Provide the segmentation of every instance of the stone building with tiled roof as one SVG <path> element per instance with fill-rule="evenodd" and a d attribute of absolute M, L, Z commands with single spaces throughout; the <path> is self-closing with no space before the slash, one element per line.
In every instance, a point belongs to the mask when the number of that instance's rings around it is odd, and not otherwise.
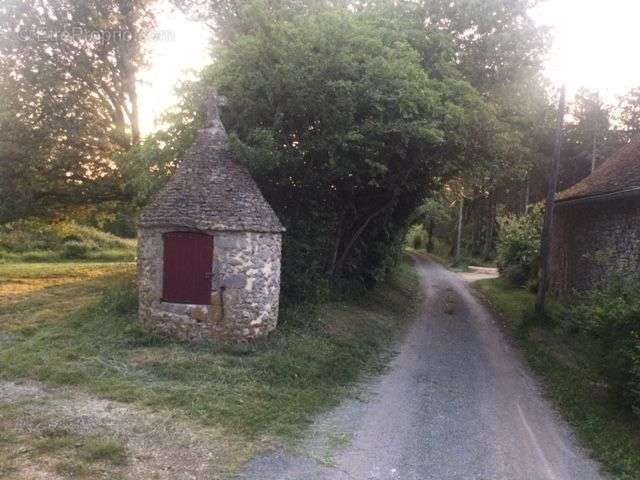
<path fill-rule="evenodd" d="M 554 218 L 554 236 L 552 246 L 552 289 L 560 295 L 589 290 L 615 273 L 637 273 L 640 269 L 640 138 L 624 147 L 606 161 L 588 177 L 572 187 L 558 194 Z"/>
<path fill-rule="evenodd" d="M 226 146 L 226 133 L 219 116 L 214 94 L 207 101 L 205 127 L 199 132 L 195 141 L 178 165 L 176 173 L 142 213 L 139 224 L 139 251 L 138 258 L 140 318 L 144 326 L 159 333 L 191 341 L 214 339 L 250 339 L 264 335 L 276 327 L 279 303 L 281 247 L 281 235 L 284 229 L 246 168 L 237 161 Z"/>

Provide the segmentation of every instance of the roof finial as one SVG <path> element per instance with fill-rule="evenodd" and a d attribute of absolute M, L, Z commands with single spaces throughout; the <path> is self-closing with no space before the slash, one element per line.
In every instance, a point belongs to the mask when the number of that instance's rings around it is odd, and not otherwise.
<path fill-rule="evenodd" d="M 205 122 L 204 129 L 219 128 L 225 129 L 220 118 L 220 111 L 219 107 L 225 104 L 224 98 L 218 95 L 217 91 L 215 89 L 211 89 L 204 100 L 204 108 Z"/>

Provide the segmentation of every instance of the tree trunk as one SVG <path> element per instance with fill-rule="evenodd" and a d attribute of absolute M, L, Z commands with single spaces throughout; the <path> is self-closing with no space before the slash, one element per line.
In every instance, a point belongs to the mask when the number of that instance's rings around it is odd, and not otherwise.
<path fill-rule="evenodd" d="M 484 245 L 483 252 L 483 256 L 484 260 L 489 260 L 493 246 L 493 242 L 495 230 L 496 214 L 496 204 L 495 193 L 491 193 L 489 197 L 489 221 L 486 232 Z"/>
<path fill-rule="evenodd" d="M 482 210 L 482 199 L 478 200 L 476 196 L 476 200 L 472 202 L 469 202 L 467 215 L 471 222 L 471 254 L 474 255 L 476 254 L 482 230 L 482 215 L 477 214 Z"/>
<path fill-rule="evenodd" d="M 550 177 L 546 200 L 546 205 L 541 242 L 541 252 L 540 257 L 541 261 L 540 276 L 536 308 L 539 311 L 544 311 L 548 286 L 548 280 L 550 265 L 550 252 L 553 235 L 553 220 L 558 179 L 559 165 L 562 147 L 565 104 L 565 88 L 563 87 L 561 91 L 559 106 L 556 123 L 556 134 L 552 169 Z"/>
<path fill-rule="evenodd" d="M 590 173 L 593 173 L 596 168 L 597 150 L 597 130 L 594 132 L 593 139 L 592 153 L 591 168 Z"/>
<path fill-rule="evenodd" d="M 432 218 L 429 222 L 427 230 L 428 236 L 428 240 L 426 248 L 428 253 L 433 253 L 434 247 L 434 236 L 435 222 Z"/>
<path fill-rule="evenodd" d="M 366 217 L 362 224 L 357 228 L 346 245 L 337 261 L 333 267 L 331 273 L 334 275 L 341 273 L 348 255 L 358 239 L 366 229 L 369 224 L 373 219 L 386 211 L 393 203 L 394 199 L 392 199 L 379 209 L 373 212 L 373 213 Z"/>
<path fill-rule="evenodd" d="M 138 144 L 140 140 L 140 127 L 139 112 L 137 90 L 136 83 L 136 79 L 135 72 L 131 74 L 129 89 L 129 95 L 131 106 L 131 114 L 130 118 L 131 128 L 131 137 L 132 145 Z"/>
<path fill-rule="evenodd" d="M 459 260 L 461 256 L 462 240 L 463 218 L 464 199 L 463 195 L 460 198 L 459 204 L 458 225 L 456 242 L 455 253 L 455 258 Z"/>
<path fill-rule="evenodd" d="M 597 142 L 597 138 L 599 126 L 599 117 L 597 113 L 596 115 L 595 122 L 595 126 L 593 134 L 592 158 L 591 165 L 591 173 L 593 173 L 596 168 L 597 154 L 597 149 L 598 147 Z M 599 93 L 598 95 L 598 100 L 597 105 L 600 106 L 599 97 Z"/>
<path fill-rule="evenodd" d="M 345 215 L 344 211 L 340 218 L 337 229 L 336 235 L 331 262 L 329 267 L 329 271 L 332 275 L 335 270 L 338 259 L 339 249 L 342 242 L 343 232 L 343 226 Z"/>
<path fill-rule="evenodd" d="M 133 5 L 131 0 L 120 0 L 118 5 L 119 11 L 129 35 L 118 52 L 118 62 L 122 76 L 122 85 L 121 90 L 127 98 L 122 97 L 122 103 L 129 122 L 131 146 L 139 143 L 140 136 L 139 112 L 137 90 L 137 79 L 136 56 L 139 46 L 139 41 L 138 34 L 133 16 Z"/>

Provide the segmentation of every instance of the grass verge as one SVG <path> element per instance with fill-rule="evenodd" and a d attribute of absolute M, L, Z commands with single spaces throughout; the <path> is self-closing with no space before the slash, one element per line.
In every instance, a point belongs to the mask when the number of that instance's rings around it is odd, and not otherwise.
<path fill-rule="evenodd" d="M 317 308 L 283 308 L 278 331 L 266 340 L 241 350 L 214 344 L 198 346 L 166 342 L 149 336 L 138 327 L 136 320 L 137 299 L 132 267 L 126 265 L 123 271 L 109 271 L 102 275 L 44 286 L 37 292 L 25 293 L 18 302 L 6 299 L 0 306 L 0 318 L 7 319 L 0 324 L 0 378 L 29 378 L 53 385 L 72 385 L 103 398 L 178 411 L 204 425 L 218 425 L 251 438 L 273 436 L 294 438 L 301 433 L 316 413 L 337 404 L 363 374 L 381 369 L 385 364 L 384 356 L 396 335 L 412 318 L 419 302 L 418 283 L 414 271 L 404 264 L 389 283 L 355 300 L 327 304 Z M 29 265 L 5 266 L 3 279 L 8 282 L 27 277 L 34 282 L 52 277 L 49 271 Z M 39 297 L 52 289 L 59 304 L 46 303 Z M 56 281 L 78 273 L 58 266 L 60 271 Z M 48 311 L 35 324 L 30 318 L 42 310 Z"/>
<path fill-rule="evenodd" d="M 80 256 L 72 259 L 68 258 L 68 253 L 45 250 L 37 250 L 21 252 L 12 252 L 0 251 L 0 264 L 5 263 L 11 264 L 20 263 L 48 263 L 71 262 L 75 263 L 81 260 L 88 262 L 131 262 L 136 260 L 136 252 L 134 248 L 124 249 L 115 249 L 107 249 L 83 252 Z"/>
<path fill-rule="evenodd" d="M 640 479 L 640 429 L 637 420 L 623 410 L 608 391 L 599 360 L 594 354 L 588 341 L 583 338 L 566 333 L 540 321 L 531 316 L 535 302 L 534 295 L 523 289 L 511 287 L 502 279 L 478 281 L 475 285 L 476 289 L 483 294 L 501 315 L 506 326 L 516 337 L 523 348 L 530 366 L 543 381 L 547 394 L 574 428 L 579 439 L 584 446 L 590 449 L 593 455 L 614 478 L 621 480 Z"/>

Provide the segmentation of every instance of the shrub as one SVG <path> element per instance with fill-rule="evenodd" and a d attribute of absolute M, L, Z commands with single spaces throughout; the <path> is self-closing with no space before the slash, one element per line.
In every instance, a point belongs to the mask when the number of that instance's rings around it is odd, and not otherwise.
<path fill-rule="evenodd" d="M 528 269 L 519 264 L 515 264 L 513 265 L 508 265 L 501 267 L 501 271 L 502 275 L 510 284 L 515 285 L 522 286 L 526 285 L 529 280 L 531 275 Z"/>
<path fill-rule="evenodd" d="M 508 215 L 499 219 L 500 231 L 497 245 L 498 259 L 498 267 L 507 280 L 516 285 L 523 286 L 537 277 L 540 259 L 540 248 L 542 221 L 544 212 L 544 207 L 540 204 L 533 207 L 527 215 Z"/>
<path fill-rule="evenodd" d="M 72 241 L 93 243 L 98 248 L 116 248 L 131 249 L 135 247 L 135 241 L 120 238 L 114 235 L 93 228 L 67 221 L 55 222 L 49 222 L 37 219 L 32 219 L 13 222 L 0 225 L 0 249 L 12 252 L 20 252 L 42 250 L 61 250 L 66 242 Z"/>
<path fill-rule="evenodd" d="M 51 261 L 58 261 L 62 258 L 67 259 L 86 259 L 95 257 L 100 260 L 100 252 L 105 252 L 105 260 L 116 257 L 128 260 L 135 258 L 135 240 L 123 239 L 111 234 L 89 227 L 66 221 L 56 222 L 48 222 L 38 219 L 29 219 L 0 225 L 0 261 L 28 261 L 32 262 Z"/>
<path fill-rule="evenodd" d="M 63 250 L 63 257 L 67 259 L 78 259 L 85 258 L 90 250 L 89 246 L 85 243 L 79 241 L 71 240 L 66 242 L 65 242 Z"/>
<path fill-rule="evenodd" d="M 21 254 L 15 257 L 15 261 L 34 262 L 47 262 L 58 261 L 60 258 L 60 254 L 52 251 L 46 250 L 38 250 L 34 251 L 28 251 Z"/>
<path fill-rule="evenodd" d="M 412 226 L 407 235 L 407 243 L 409 247 L 417 250 L 425 248 L 425 235 L 421 225 Z"/>
<path fill-rule="evenodd" d="M 564 326 L 576 332 L 585 334 L 592 338 L 599 347 L 603 372 L 616 393 L 640 416 L 640 278 L 620 275 L 598 289 L 578 298 L 576 303 L 568 307 L 566 311 L 559 320 Z"/>

